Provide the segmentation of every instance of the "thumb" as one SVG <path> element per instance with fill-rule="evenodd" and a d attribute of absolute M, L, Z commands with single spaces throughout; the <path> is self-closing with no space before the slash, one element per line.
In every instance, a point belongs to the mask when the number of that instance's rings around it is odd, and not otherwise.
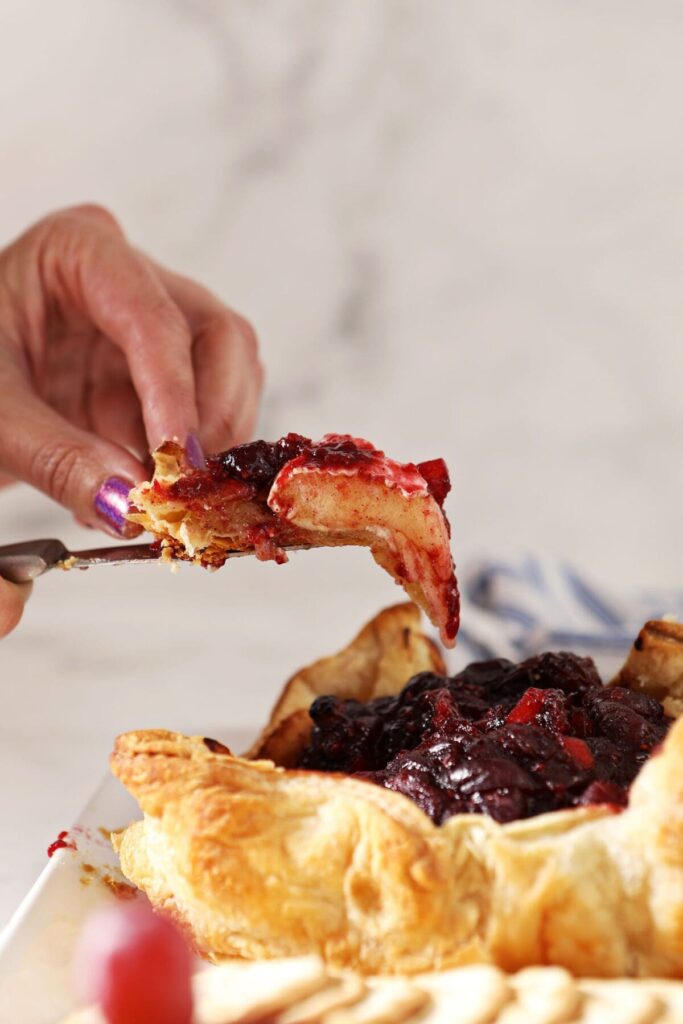
<path fill-rule="evenodd" d="M 140 527 L 125 520 L 128 492 L 134 484 L 146 478 L 144 467 L 126 450 L 75 427 L 26 389 L 15 387 L 3 402 L 0 430 L 0 470 L 37 488 L 70 510 L 84 524 L 102 529 L 113 536 L 129 539 L 141 533 Z"/>
<path fill-rule="evenodd" d="M 32 584 L 28 583 L 16 585 L 0 577 L 0 638 L 4 637 L 14 629 L 21 619 L 25 602 L 29 596 Z"/>

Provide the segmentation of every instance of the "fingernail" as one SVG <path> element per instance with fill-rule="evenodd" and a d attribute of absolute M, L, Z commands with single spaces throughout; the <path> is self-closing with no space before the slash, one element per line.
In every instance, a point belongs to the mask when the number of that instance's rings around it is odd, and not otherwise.
<path fill-rule="evenodd" d="M 128 521 L 125 517 L 129 509 L 128 495 L 133 485 L 128 481 L 118 477 L 110 477 L 102 483 L 95 496 L 94 505 L 97 514 L 119 537 L 130 538 L 137 536 L 141 531 L 139 525 Z"/>
<path fill-rule="evenodd" d="M 188 433 L 185 445 L 185 454 L 187 461 L 192 468 L 202 470 L 206 469 L 206 457 L 200 440 L 195 430 Z"/>

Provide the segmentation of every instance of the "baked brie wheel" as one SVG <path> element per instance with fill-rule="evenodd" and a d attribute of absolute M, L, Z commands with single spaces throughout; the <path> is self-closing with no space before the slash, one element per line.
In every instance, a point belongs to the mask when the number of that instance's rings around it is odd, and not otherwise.
<path fill-rule="evenodd" d="M 368 546 L 376 562 L 394 577 L 437 627 L 444 645 L 453 647 L 459 623 L 459 597 L 450 548 L 450 528 L 442 506 L 451 486 L 446 465 L 440 458 L 414 465 L 395 462 L 364 440 L 345 435 L 328 434 L 317 442 L 292 433 L 275 442 L 255 441 L 190 464 L 186 451 L 175 442 L 167 442 L 154 452 L 154 479 L 133 489 L 129 497 L 132 507 L 128 518 L 152 533 L 159 541 L 165 558 L 190 560 L 210 568 L 219 568 L 233 552 L 252 552 L 261 560 L 287 561 L 287 549 L 349 545 Z"/>
<path fill-rule="evenodd" d="M 317 952 L 332 966 L 369 973 L 412 973 L 486 961 L 510 972 L 532 965 L 558 965 L 578 976 L 683 977 L 683 727 L 651 697 L 629 688 L 635 682 L 675 709 L 683 687 L 683 626 L 650 622 L 641 632 L 612 690 L 598 685 L 590 660 L 549 654 L 514 667 L 501 659 L 471 667 L 451 680 L 443 679 L 439 654 L 419 632 L 418 612 L 409 605 L 383 611 L 340 655 L 316 663 L 290 681 L 262 736 L 246 757 L 236 757 L 216 741 L 161 731 L 137 731 L 119 737 L 111 762 L 114 773 L 137 799 L 145 817 L 114 837 L 124 873 L 157 905 L 184 923 L 207 958 L 268 958 Z M 347 772 L 326 770 L 343 763 Z"/>

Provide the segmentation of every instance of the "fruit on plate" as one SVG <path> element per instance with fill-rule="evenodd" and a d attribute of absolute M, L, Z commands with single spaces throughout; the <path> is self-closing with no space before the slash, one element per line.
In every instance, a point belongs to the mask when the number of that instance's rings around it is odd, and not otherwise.
<path fill-rule="evenodd" d="M 129 519 L 144 526 L 160 541 L 165 557 L 191 560 L 214 569 L 224 564 L 229 552 L 254 552 L 259 559 L 286 562 L 289 548 L 350 545 L 368 546 L 376 562 L 394 577 L 436 626 L 446 647 L 454 644 L 459 622 L 459 598 L 450 549 L 450 528 L 442 506 L 451 484 L 445 463 L 438 458 L 418 465 L 397 463 L 363 439 L 330 433 L 317 442 L 293 433 L 275 442 L 255 441 L 192 463 L 181 446 L 169 441 L 154 452 L 154 478 L 132 490 Z"/>
<path fill-rule="evenodd" d="M 93 915 L 87 922 L 76 950 L 75 975 L 82 1000 L 97 1004 L 107 1024 L 192 1024 L 192 954 L 183 936 L 168 918 L 153 912 L 146 900 L 132 904 L 111 906 Z"/>
<path fill-rule="evenodd" d="M 657 657 L 643 661 L 645 638 L 662 624 L 649 624 L 636 642 L 611 696 L 599 688 L 584 659 L 563 658 L 541 671 L 538 664 L 470 668 L 467 675 L 440 683 L 412 681 L 405 716 L 395 715 L 406 683 L 417 673 L 442 673 L 438 655 L 419 631 L 418 611 L 408 605 L 386 610 L 364 629 L 349 648 L 300 672 L 288 685 L 261 737 L 247 757 L 236 757 L 217 741 L 158 730 L 128 733 L 117 740 L 112 770 L 139 802 L 144 817 L 113 838 L 126 875 L 153 903 L 180 918 L 208 958 L 261 958 L 316 952 L 333 966 L 397 974 L 489 961 L 507 971 L 544 964 L 561 966 L 578 975 L 683 977 L 683 720 L 673 721 L 655 701 L 624 686 L 636 657 L 639 677 L 665 692 L 676 693 L 682 678 L 669 666 L 683 663 L 683 626 L 669 628 L 665 655 L 657 648 Z M 314 701 L 320 698 L 357 703 L 337 720 L 341 728 L 318 736 Z M 316 749 L 331 763 L 314 769 L 302 766 Z M 359 766 L 352 759 L 382 754 L 379 762 Z M 454 814 L 444 799 L 461 801 Z"/>

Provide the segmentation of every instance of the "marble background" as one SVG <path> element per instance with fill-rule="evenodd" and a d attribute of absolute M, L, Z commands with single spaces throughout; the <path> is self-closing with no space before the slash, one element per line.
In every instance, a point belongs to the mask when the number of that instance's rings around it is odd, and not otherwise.
<path fill-rule="evenodd" d="M 252 319 L 261 336 L 269 377 L 260 433 L 350 431 L 366 436 L 404 460 L 446 456 L 455 489 L 449 503 L 456 555 L 463 566 L 484 552 L 555 551 L 617 588 L 680 581 L 681 464 L 683 161 L 680 103 L 683 80 L 683 7 L 675 0 L 645 4 L 623 0 L 147 0 L 4 0 L 0 6 L 0 239 L 8 240 L 45 211 L 88 199 L 109 205 L 134 240 L 164 261 L 207 282 Z M 398 594 L 362 551 L 302 554 L 283 569 L 241 562 L 212 577 L 189 569 L 175 576 L 153 567 L 48 577 L 38 583 L 25 621 L 0 652 L 0 925 L 44 864 L 46 845 L 74 816 L 104 771 L 112 736 L 124 728 L 162 725 L 190 730 L 253 726 L 261 721 L 282 680 L 304 661 L 342 645 L 364 620 Z M 0 498 L 0 542 L 53 534 L 76 546 L 93 542 L 59 509 L 34 493 L 18 488 Z"/>

